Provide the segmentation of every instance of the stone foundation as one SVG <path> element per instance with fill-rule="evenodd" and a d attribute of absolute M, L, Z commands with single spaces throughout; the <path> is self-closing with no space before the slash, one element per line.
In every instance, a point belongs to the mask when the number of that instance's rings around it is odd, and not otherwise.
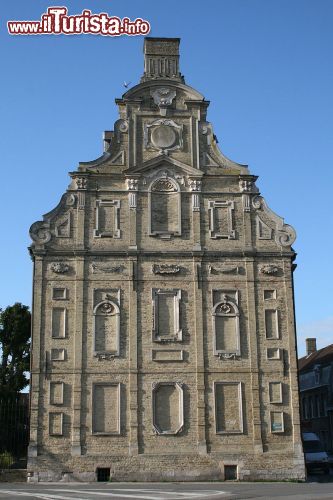
<path fill-rule="evenodd" d="M 219 455 L 213 456 L 189 455 L 182 457 L 178 455 L 165 456 L 157 455 L 130 457 L 113 457 L 108 460 L 99 456 L 84 457 L 68 461 L 66 456 L 58 457 L 54 462 L 48 457 L 39 457 L 29 462 L 28 482 L 48 482 L 55 481 L 68 482 L 73 481 L 92 482 L 97 481 L 97 468 L 110 468 L 110 481 L 154 482 L 165 481 L 225 481 L 225 466 L 232 465 L 237 467 L 237 479 L 241 481 L 264 480 L 305 480 L 304 459 L 285 456 L 279 458 L 277 467 L 277 456 L 272 454 L 264 454 L 259 457 L 251 456 L 238 457 L 234 455 Z"/>

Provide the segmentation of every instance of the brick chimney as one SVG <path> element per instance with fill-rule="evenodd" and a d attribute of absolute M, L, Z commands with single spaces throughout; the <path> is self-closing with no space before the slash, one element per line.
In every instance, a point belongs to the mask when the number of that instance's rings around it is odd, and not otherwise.
<path fill-rule="evenodd" d="M 143 82 L 158 79 L 166 79 L 175 80 L 183 83 L 185 81 L 179 71 L 179 50 L 180 38 L 158 38 L 146 37 L 144 40 L 144 74 L 140 81 Z"/>
<path fill-rule="evenodd" d="M 317 351 L 316 340 L 316 338 L 307 338 L 306 341 L 306 354 L 309 355 Z"/>

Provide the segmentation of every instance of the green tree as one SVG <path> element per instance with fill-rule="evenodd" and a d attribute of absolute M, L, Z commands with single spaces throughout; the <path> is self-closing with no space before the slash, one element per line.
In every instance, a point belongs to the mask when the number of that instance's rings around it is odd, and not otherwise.
<path fill-rule="evenodd" d="M 0 310 L 0 398 L 8 396 L 14 396 L 27 386 L 29 381 L 26 375 L 30 367 L 30 345 L 31 323 L 31 314 L 28 307 L 20 303 L 16 303 L 12 306 L 8 306 L 5 310 Z"/>

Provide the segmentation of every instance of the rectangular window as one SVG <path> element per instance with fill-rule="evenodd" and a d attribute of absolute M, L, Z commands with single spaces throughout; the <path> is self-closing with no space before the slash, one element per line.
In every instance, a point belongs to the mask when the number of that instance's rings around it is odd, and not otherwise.
<path fill-rule="evenodd" d="M 282 403 L 282 383 L 280 382 L 269 382 L 269 399 L 270 403 Z"/>
<path fill-rule="evenodd" d="M 269 339 L 278 339 L 279 337 L 278 322 L 278 311 L 274 309 L 266 309 L 265 312 L 265 322 L 266 338 Z"/>
<path fill-rule="evenodd" d="M 65 338 L 66 336 L 66 309 L 57 307 L 52 309 L 52 337 L 55 338 Z"/>
<path fill-rule="evenodd" d="M 214 386 L 215 400 L 215 412 L 216 434 L 234 434 L 243 433 L 243 423 L 242 400 L 242 386 L 240 382 L 215 382 Z"/>
<path fill-rule="evenodd" d="M 118 383 L 93 384 L 92 421 L 92 431 L 94 434 L 109 435 L 120 435 L 120 384 Z"/>

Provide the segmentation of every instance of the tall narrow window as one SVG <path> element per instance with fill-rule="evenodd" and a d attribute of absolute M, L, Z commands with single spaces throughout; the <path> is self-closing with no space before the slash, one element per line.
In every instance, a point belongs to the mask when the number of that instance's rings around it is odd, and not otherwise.
<path fill-rule="evenodd" d="M 223 301 L 216 304 L 213 309 L 213 320 L 214 342 L 214 354 L 224 358 L 240 356 L 240 343 L 239 320 L 239 311 L 237 305 L 229 300 L 227 295 L 224 294 Z"/>
<path fill-rule="evenodd" d="M 149 234 L 167 238 L 173 235 L 181 235 L 181 196 L 180 189 L 175 180 L 165 176 L 163 176 L 153 182 L 148 192 L 149 202 Z"/>

